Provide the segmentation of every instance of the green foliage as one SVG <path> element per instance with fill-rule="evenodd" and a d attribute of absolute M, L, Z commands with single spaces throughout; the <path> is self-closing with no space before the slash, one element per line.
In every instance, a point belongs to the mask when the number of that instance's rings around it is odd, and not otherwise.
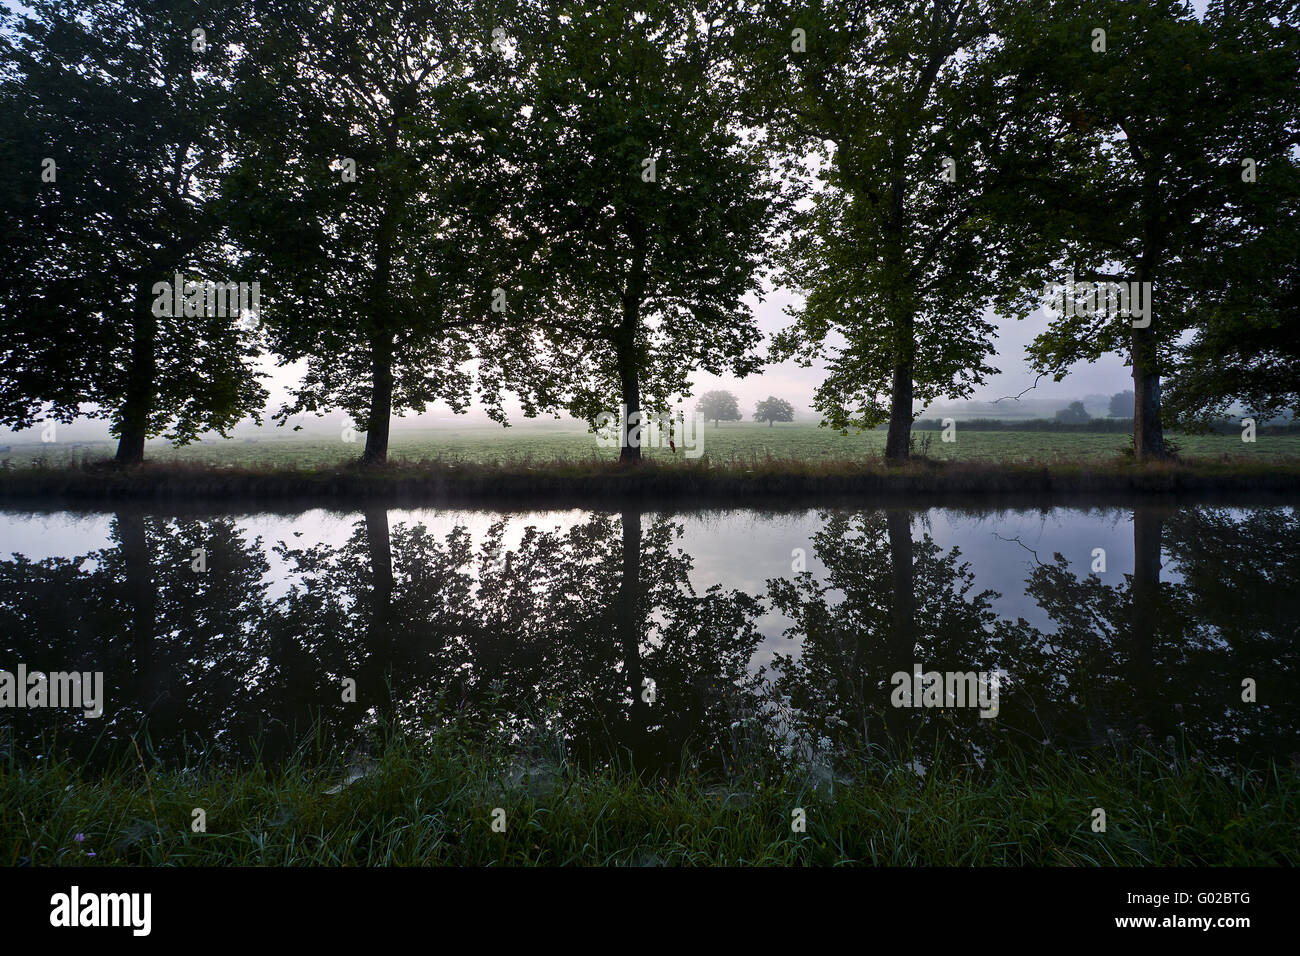
<path fill-rule="evenodd" d="M 248 414 L 257 419 L 266 396 L 250 363 L 260 348 L 255 332 L 238 324 L 239 316 L 155 316 L 153 286 L 182 272 L 187 280 L 254 281 L 260 278 L 231 250 L 216 200 L 229 173 L 237 34 L 240 4 L 216 0 L 160 4 L 128 0 L 100 0 L 80 5 L 38 0 L 27 17 L 8 13 L 0 37 L 0 222 L 0 423 L 25 429 L 47 416 L 68 423 L 78 415 L 109 419 L 115 435 L 126 436 L 128 445 L 162 433 L 181 445 L 207 429 L 223 433 Z M 206 25 L 206 48 L 195 50 L 194 24 Z M 42 178 L 46 158 L 55 161 L 53 182 Z"/>
<path fill-rule="evenodd" d="M 1203 21 L 1176 0 L 1139 4 L 1110 0 L 1026 3 L 1015 41 L 1037 65 L 1043 102 L 1051 106 L 1052 149 L 1043 155 L 1055 171 L 1030 191 L 1045 200 L 1022 209 L 1019 220 L 1060 249 L 1062 271 L 1069 267 L 1079 281 L 1151 281 L 1154 299 L 1150 329 L 1132 329 L 1129 319 L 1104 313 L 1056 315 L 1028 350 L 1037 369 L 1061 379 L 1070 365 L 1112 353 L 1126 354 L 1140 376 L 1137 416 L 1158 430 L 1162 415 L 1159 378 L 1174 372 L 1171 406 L 1162 417 L 1186 424 L 1221 413 L 1234 395 L 1250 396 L 1271 414 L 1294 393 L 1291 348 L 1278 323 L 1295 321 L 1278 303 L 1294 296 L 1290 274 L 1295 258 L 1296 137 L 1300 127 L 1300 31 L 1271 5 L 1211 4 Z M 1257 164 L 1258 182 L 1244 182 L 1243 159 Z M 1105 27 L 1106 51 L 1095 51 L 1092 30 Z M 1227 344 L 1240 337 L 1240 350 Z"/>
<path fill-rule="evenodd" d="M 1039 120 L 1014 58 L 999 50 L 989 27 L 1002 5 L 926 3 L 899 9 L 895 3 L 827 3 L 817 5 L 766 3 L 749 42 L 763 81 L 755 95 L 796 149 L 820 153 L 819 185 L 810 208 L 795 216 L 795 238 L 782 261 L 783 279 L 806 294 L 804 304 L 792 313 L 797 323 L 774 341 L 774 358 L 825 359 L 829 372 L 814 402 L 832 428 L 871 427 L 888 419 L 906 431 L 916 402 L 965 397 L 991 373 L 992 326 L 984 316 L 985 306 L 1019 301 L 1043 252 L 1024 231 L 1000 228 L 1011 217 L 999 211 L 1026 176 L 1019 157 L 1031 156 Z M 794 26 L 807 30 L 807 52 L 792 51 L 788 37 Z"/>
<path fill-rule="evenodd" d="M 367 458 L 384 458 L 390 412 L 421 411 L 440 400 L 463 412 L 473 397 L 466 362 L 479 361 L 479 396 L 488 414 L 501 421 L 504 380 L 522 376 L 515 364 L 527 353 L 522 332 L 506 312 L 493 311 L 495 289 L 504 284 L 505 256 L 494 220 L 504 195 L 503 136 L 519 104 L 512 100 L 503 57 L 490 47 L 491 29 L 500 21 L 494 3 L 350 5 L 304 1 L 278 4 L 251 33 L 238 171 L 228 206 L 256 263 L 275 279 L 265 309 L 272 344 L 284 363 L 306 359 L 306 376 L 276 418 L 340 407 L 367 433 Z"/>
<path fill-rule="evenodd" d="M 543 330 L 555 360 L 540 372 L 554 402 L 588 422 L 622 402 L 630 410 L 666 410 L 676 395 L 688 395 L 693 372 L 745 375 L 761 366 L 753 351 L 760 338 L 745 296 L 758 293 L 778 198 L 760 135 L 739 128 L 734 70 L 726 54 L 730 26 L 726 19 L 701 20 L 698 6 L 686 0 L 621 1 L 595 6 L 564 2 L 515 30 L 530 113 L 519 120 L 521 149 L 516 159 L 520 199 L 514 211 L 523 249 L 520 277 L 525 320 Z"/>

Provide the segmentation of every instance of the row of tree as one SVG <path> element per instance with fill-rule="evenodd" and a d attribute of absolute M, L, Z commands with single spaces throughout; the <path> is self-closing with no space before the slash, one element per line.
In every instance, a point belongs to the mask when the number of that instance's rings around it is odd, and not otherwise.
<path fill-rule="evenodd" d="M 19 428 L 84 415 L 110 418 L 122 463 L 141 460 L 147 436 L 182 442 L 262 413 L 267 397 L 254 361 L 266 352 L 308 370 L 275 419 L 341 407 L 366 431 L 366 460 L 386 458 L 390 416 L 443 401 L 459 412 L 477 400 L 499 421 L 511 395 L 527 414 L 666 411 L 699 372 L 745 376 L 772 359 L 824 360 L 828 370 L 814 403 L 831 427 L 889 425 L 887 456 L 906 458 L 916 404 L 967 397 L 992 372 L 993 330 L 985 309 L 1026 316 L 1068 269 L 1078 280 L 1153 283 L 1153 320 L 1145 328 L 1094 310 L 1064 309 L 1030 348 L 1036 370 L 1059 378 L 1072 363 L 1119 351 L 1134 367 L 1134 440 L 1140 457 L 1163 455 L 1162 420 L 1195 423 L 1240 400 L 1265 417 L 1297 402 L 1300 217 L 1300 37 L 1296 2 L 1211 3 L 1203 19 L 1175 0 L 927 0 L 904 6 L 884 0 L 617 0 L 593 6 L 559 0 L 358 3 L 333 0 L 36 0 L 27 14 L 7 14 L 0 35 L 0 423 Z M 201 308 L 159 310 L 159 287 L 176 282 L 259 281 L 258 322 Z M 772 278 L 804 294 L 767 356 L 748 303 Z"/>

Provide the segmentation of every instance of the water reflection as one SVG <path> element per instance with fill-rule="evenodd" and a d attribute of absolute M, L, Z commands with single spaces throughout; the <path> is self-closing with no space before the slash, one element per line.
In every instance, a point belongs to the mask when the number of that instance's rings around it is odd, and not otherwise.
<path fill-rule="evenodd" d="M 567 527 L 497 516 L 475 531 L 459 519 L 436 534 L 424 520 L 398 520 L 381 507 L 356 515 L 345 541 L 263 540 L 232 516 L 167 518 L 123 509 L 109 523 L 109 546 L 74 555 L 0 560 L 0 669 L 104 671 L 109 701 L 103 719 L 68 711 L 0 710 L 14 744 L 34 751 L 54 747 L 93 760 L 143 730 L 156 755 L 175 762 L 201 747 L 232 758 L 285 759 L 316 725 L 310 744 L 337 753 L 356 746 L 378 720 L 426 730 L 451 717 L 588 764 L 614 759 L 670 776 L 686 749 L 723 768 L 754 746 L 791 747 L 829 759 L 863 750 L 983 763 L 1017 750 L 1108 746 L 1113 740 L 1175 737 L 1215 762 L 1252 763 L 1293 752 L 1298 725 L 1294 628 L 1300 617 L 1300 531 L 1294 509 L 1149 508 L 1132 511 L 1133 568 L 1101 576 L 1077 571 L 1063 555 L 1034 554 L 1018 593 L 1002 594 L 979 584 L 981 566 L 966 556 L 975 539 L 939 544 L 931 526 L 938 513 L 899 509 L 814 512 L 808 570 L 774 574 L 751 591 L 704 579 L 684 546 L 690 516 L 650 512 L 588 513 Z M 981 717 L 978 707 L 892 707 L 891 677 L 918 664 L 926 671 L 1001 673 L 996 717 Z M 736 567 L 752 572 L 747 536 L 765 516 L 735 513 L 711 519 Z M 1245 679 L 1256 682 L 1258 702 L 1241 700 Z M 192 569 L 201 548 L 206 570 Z"/>

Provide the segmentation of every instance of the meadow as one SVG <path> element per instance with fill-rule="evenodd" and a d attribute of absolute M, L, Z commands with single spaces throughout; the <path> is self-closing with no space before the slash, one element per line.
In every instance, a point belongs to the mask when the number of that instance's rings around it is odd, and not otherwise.
<path fill-rule="evenodd" d="M 611 461 L 617 458 L 618 449 L 599 447 L 595 436 L 578 425 L 552 426 L 527 425 L 505 429 L 497 426 L 394 431 L 389 455 L 391 462 L 458 461 L 486 464 Z M 711 461 L 766 460 L 813 462 L 845 462 L 879 460 L 884 453 L 884 430 L 843 434 L 808 423 L 768 425 L 752 423 L 707 424 L 701 436 L 701 451 Z M 943 442 L 939 432 L 914 432 L 914 452 L 937 460 L 991 464 L 1028 462 L 1054 464 L 1107 461 L 1121 457 L 1131 442 L 1127 435 L 1083 432 L 963 431 L 958 422 L 955 442 Z M 149 443 L 146 458 L 158 464 L 179 463 L 238 468 L 315 468 L 335 466 L 360 457 L 364 439 L 349 443 L 334 435 L 272 434 L 254 439 L 210 439 L 180 448 L 161 440 Z M 1255 443 L 1243 443 L 1237 435 L 1172 435 L 1168 439 L 1182 458 L 1263 462 L 1300 458 L 1300 435 L 1259 435 Z M 0 453 L 0 467 L 19 467 L 41 461 L 52 466 L 112 457 L 112 443 L 12 443 L 10 452 Z M 643 457 L 659 462 L 688 461 L 680 440 L 675 454 L 666 448 L 643 448 Z"/>

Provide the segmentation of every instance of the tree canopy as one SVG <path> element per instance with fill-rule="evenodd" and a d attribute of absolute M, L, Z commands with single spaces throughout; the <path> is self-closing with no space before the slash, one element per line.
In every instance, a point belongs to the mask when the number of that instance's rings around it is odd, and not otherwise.
<path fill-rule="evenodd" d="M 156 4 L 127 0 L 94 0 L 81 4 L 36 0 L 29 15 L 6 14 L 0 36 L 0 203 L 0 260 L 0 423 L 22 429 L 47 418 L 69 423 L 79 416 L 109 419 L 121 463 L 142 460 L 146 438 L 163 434 L 182 445 L 209 428 L 223 434 L 245 416 L 259 417 L 266 395 L 250 362 L 259 350 L 255 325 L 238 311 L 210 308 L 199 282 L 260 281 L 231 244 L 217 203 L 230 170 L 233 104 L 242 91 L 234 82 L 238 45 L 236 4 L 217 0 Z M 180 309 L 155 307 L 177 304 L 176 294 L 196 293 Z"/>

